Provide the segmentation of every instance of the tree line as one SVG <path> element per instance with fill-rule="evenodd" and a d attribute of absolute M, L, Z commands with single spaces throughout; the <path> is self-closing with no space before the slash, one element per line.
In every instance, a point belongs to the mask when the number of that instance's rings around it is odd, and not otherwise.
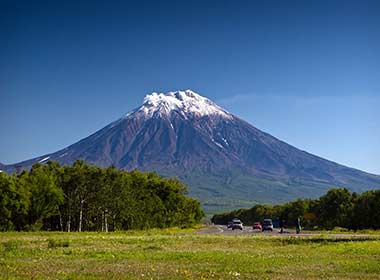
<path fill-rule="evenodd" d="M 285 225 L 291 227 L 296 226 L 298 218 L 300 218 L 302 226 L 307 229 L 332 229 L 336 227 L 340 227 L 354 230 L 363 229 L 380 229 L 380 190 L 371 190 L 361 194 L 355 193 L 351 193 L 345 188 L 334 188 L 329 190 L 326 194 L 317 199 L 300 199 L 280 205 L 262 205 L 258 204 L 249 209 L 241 209 L 226 213 L 214 215 L 211 222 L 218 224 L 225 224 L 233 218 L 239 218 L 246 224 L 252 224 L 257 221 L 261 221 L 265 218 L 271 218 L 275 221 L 284 221 Z"/>
<path fill-rule="evenodd" d="M 175 226 L 186 227 L 199 222 L 204 215 L 198 201 L 186 196 L 187 192 L 186 186 L 178 180 L 173 178 L 169 179 L 162 178 L 155 173 L 146 173 L 138 171 L 129 172 L 118 170 L 113 167 L 101 168 L 90 165 L 81 160 L 76 162 L 71 166 L 61 166 L 57 163 L 51 161 L 46 164 L 35 164 L 30 171 L 24 171 L 20 174 L 8 175 L 3 172 L 0 173 L 0 231 L 15 230 L 19 231 L 28 230 L 85 231 L 106 231 L 170 227 Z"/>

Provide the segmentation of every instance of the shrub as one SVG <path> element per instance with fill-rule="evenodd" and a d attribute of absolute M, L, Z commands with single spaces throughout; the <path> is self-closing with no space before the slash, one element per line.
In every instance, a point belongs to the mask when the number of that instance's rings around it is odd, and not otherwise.
<path fill-rule="evenodd" d="M 65 247 L 69 247 L 69 241 L 67 240 L 55 240 L 49 239 L 48 242 L 48 248 L 52 248 Z"/>

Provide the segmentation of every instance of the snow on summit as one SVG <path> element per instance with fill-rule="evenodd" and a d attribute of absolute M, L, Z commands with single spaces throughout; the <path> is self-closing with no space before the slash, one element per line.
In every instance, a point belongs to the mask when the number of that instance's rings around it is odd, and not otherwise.
<path fill-rule="evenodd" d="M 190 90 L 183 91 L 176 91 L 164 93 L 158 93 L 154 92 L 144 98 L 144 104 L 134 112 L 143 113 L 148 117 L 151 117 L 156 115 L 161 116 L 168 116 L 172 111 L 176 111 L 185 116 L 191 115 L 200 117 L 208 115 L 219 115 L 230 118 L 232 116 L 223 109 L 208 99 Z"/>

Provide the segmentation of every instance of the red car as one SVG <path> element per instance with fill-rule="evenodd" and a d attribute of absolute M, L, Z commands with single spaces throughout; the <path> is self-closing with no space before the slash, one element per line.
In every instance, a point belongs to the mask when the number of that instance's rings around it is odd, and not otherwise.
<path fill-rule="evenodd" d="M 260 230 L 261 231 L 262 230 L 262 226 L 260 222 L 255 222 L 252 227 L 254 231 L 255 230 Z"/>

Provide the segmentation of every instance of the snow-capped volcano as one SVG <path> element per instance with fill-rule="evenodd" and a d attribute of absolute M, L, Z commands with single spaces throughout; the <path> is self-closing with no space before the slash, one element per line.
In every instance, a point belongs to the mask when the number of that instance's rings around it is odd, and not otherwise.
<path fill-rule="evenodd" d="M 229 210 L 239 207 L 251 206 L 252 202 L 269 203 L 277 203 L 303 197 L 317 197 L 333 186 L 346 187 L 353 191 L 360 192 L 372 188 L 380 188 L 380 176 L 370 174 L 334 163 L 300 150 L 258 129 L 229 113 L 208 99 L 190 90 L 164 93 L 153 93 L 146 96 L 142 105 L 128 114 L 86 138 L 62 150 L 13 165 L 3 166 L 0 169 L 9 172 L 19 171 L 23 168 L 29 168 L 36 163 L 44 164 L 50 160 L 66 164 L 71 164 L 80 158 L 97 166 L 112 166 L 128 170 L 138 169 L 148 171 L 155 171 L 164 176 L 177 176 L 189 185 L 190 194 L 202 201 L 206 211 Z"/>
<path fill-rule="evenodd" d="M 128 117 L 135 113 L 143 114 L 147 117 L 158 116 L 170 116 L 171 113 L 175 112 L 180 114 L 185 117 L 200 117 L 208 115 L 219 115 L 228 118 L 232 118 L 232 115 L 208 99 L 190 90 L 183 91 L 175 91 L 164 93 L 158 93 L 154 92 L 151 94 L 145 96 L 143 105 L 131 113 L 127 114 Z"/>

